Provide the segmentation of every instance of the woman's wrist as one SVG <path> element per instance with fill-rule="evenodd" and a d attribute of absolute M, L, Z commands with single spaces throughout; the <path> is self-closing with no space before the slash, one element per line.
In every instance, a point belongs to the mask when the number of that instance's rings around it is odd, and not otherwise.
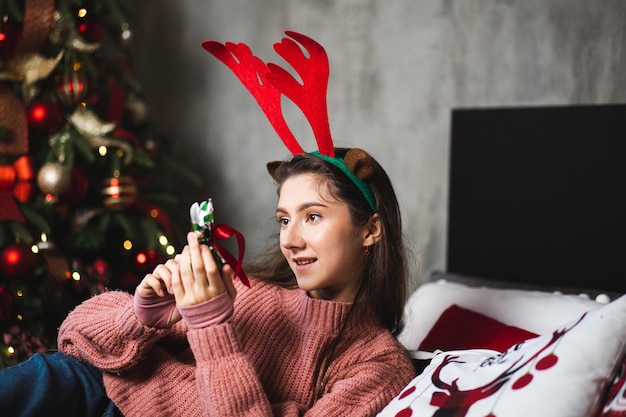
<path fill-rule="evenodd" d="M 226 291 L 214 298 L 196 305 L 179 308 L 180 313 L 188 327 L 191 329 L 197 329 L 204 328 L 218 324 L 224 323 L 231 320 L 234 312 L 234 308 L 232 300 Z"/>
<path fill-rule="evenodd" d="M 169 294 L 164 297 L 156 296 L 158 295 L 149 296 L 141 295 L 136 290 L 134 298 L 134 312 L 139 322 L 147 326 L 161 328 L 166 328 L 170 326 L 170 320 L 176 307 L 174 296 Z"/>

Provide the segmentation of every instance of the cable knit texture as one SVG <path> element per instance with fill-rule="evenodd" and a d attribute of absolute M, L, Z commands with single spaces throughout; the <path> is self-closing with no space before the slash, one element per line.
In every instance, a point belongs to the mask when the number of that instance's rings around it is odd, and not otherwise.
<path fill-rule="evenodd" d="M 90 363 L 103 370 L 103 378 L 107 394 L 127 417 L 162 416 L 374 416 L 414 377 L 415 371 L 402 346 L 368 314 L 354 315 L 342 337 L 326 374 L 325 387 L 322 397 L 314 404 L 314 398 L 320 370 L 334 340 L 350 308 L 350 304 L 312 299 L 303 290 L 289 290 L 252 279 L 252 288 L 247 288 L 236 281 L 238 291 L 232 320 L 204 328 L 189 329 L 182 321 L 168 329 L 144 326 L 135 316 L 132 295 L 119 291 L 111 291 L 91 298 L 74 309 L 59 328 L 59 347 L 63 352 Z"/>

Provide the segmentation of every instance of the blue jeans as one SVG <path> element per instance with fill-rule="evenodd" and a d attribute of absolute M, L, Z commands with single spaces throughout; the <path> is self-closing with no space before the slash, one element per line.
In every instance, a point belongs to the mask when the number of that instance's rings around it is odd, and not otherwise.
<path fill-rule="evenodd" d="M 122 415 L 106 395 L 103 384 L 101 371 L 91 365 L 81 362 L 70 356 L 59 352 L 48 354 L 35 354 L 26 361 L 4 369 L 0 370 L 0 416 L 7 417 L 29 417 L 57 415 L 83 417 L 118 417 Z"/>

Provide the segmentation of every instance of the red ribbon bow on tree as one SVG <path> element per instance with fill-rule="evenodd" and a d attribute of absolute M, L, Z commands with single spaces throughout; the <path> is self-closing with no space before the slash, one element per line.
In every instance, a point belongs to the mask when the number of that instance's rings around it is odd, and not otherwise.
<path fill-rule="evenodd" d="M 22 156 L 9 165 L 0 165 L 0 221 L 5 220 L 14 220 L 25 224 L 25 220 L 15 200 L 16 199 L 22 202 L 27 202 L 31 195 L 33 188 L 34 169 L 32 159 L 27 156 Z"/>

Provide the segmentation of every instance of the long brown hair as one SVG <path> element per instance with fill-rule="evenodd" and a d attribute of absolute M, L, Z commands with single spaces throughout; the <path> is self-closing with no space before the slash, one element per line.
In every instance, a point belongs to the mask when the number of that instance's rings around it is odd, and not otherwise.
<path fill-rule="evenodd" d="M 407 288 L 407 260 L 400 211 L 397 199 L 388 175 L 378 162 L 374 161 L 374 171 L 367 181 L 374 195 L 382 229 L 382 239 L 370 248 L 364 275 L 361 282 L 360 301 L 370 305 L 383 326 L 388 329 L 395 335 L 399 335 L 403 325 L 402 318 Z M 330 194 L 348 205 L 353 224 L 358 226 L 366 224 L 372 214 L 370 207 L 360 190 L 342 171 L 326 161 L 308 154 L 301 154 L 279 165 L 273 174 L 278 186 L 278 194 L 286 179 L 299 174 L 310 173 L 317 175 L 324 181 Z M 287 287 L 297 287 L 296 279 L 286 260 L 281 252 L 277 234 L 263 253 L 246 262 L 245 269 L 249 275 Z M 335 148 L 336 156 L 343 157 L 349 148 Z"/>

